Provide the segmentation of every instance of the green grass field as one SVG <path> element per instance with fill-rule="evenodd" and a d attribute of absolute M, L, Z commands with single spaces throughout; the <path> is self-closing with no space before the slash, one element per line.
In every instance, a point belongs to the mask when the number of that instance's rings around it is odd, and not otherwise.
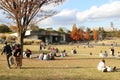
<path fill-rule="evenodd" d="M 67 53 L 68 53 L 68 57 L 60 58 L 62 57 L 56 57 L 56 60 L 43 61 L 36 59 L 38 58 L 27 59 L 23 59 L 23 64 L 22 69 L 15 69 L 13 65 L 12 69 L 7 69 L 6 66 L 6 62 L 5 57 L 4 55 L 0 55 L 0 80 L 120 80 L 119 78 L 120 74 L 120 60 L 113 57 L 111 57 L 105 58 L 106 62 L 106 65 L 115 66 L 117 67 L 117 71 L 113 72 L 108 72 L 104 73 L 97 70 L 97 68 L 96 68 L 99 62 L 102 58 L 98 57 L 100 50 L 106 50 L 108 53 L 109 55 L 109 46 L 95 46 L 92 48 L 87 48 L 89 47 L 84 48 L 81 46 L 80 45 L 78 49 L 76 46 L 66 45 L 52 45 L 52 47 L 56 47 L 60 49 L 61 50 L 66 49 Z M 33 52 L 34 53 L 39 53 L 39 45 L 25 45 L 24 49 L 27 48 L 31 49 Z M 72 48 L 76 48 L 78 52 L 78 54 L 74 54 L 74 55 L 70 53 L 70 52 Z M 115 55 L 119 50 L 120 52 L 120 47 L 115 47 Z M 94 53 L 92 54 L 94 55 L 89 55 L 90 52 Z"/>

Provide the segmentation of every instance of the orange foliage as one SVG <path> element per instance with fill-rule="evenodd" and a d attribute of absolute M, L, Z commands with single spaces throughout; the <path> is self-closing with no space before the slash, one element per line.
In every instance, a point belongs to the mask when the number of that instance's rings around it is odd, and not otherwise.
<path fill-rule="evenodd" d="M 78 34 L 80 38 L 81 41 L 83 38 L 83 33 L 82 29 L 80 29 L 78 30 Z"/>
<path fill-rule="evenodd" d="M 86 40 L 90 40 L 90 36 L 88 30 L 86 30 L 84 37 Z"/>
<path fill-rule="evenodd" d="M 80 38 L 78 34 L 78 30 L 77 29 L 76 24 L 74 24 L 72 30 L 71 34 L 71 38 L 74 40 L 79 40 Z"/>
<path fill-rule="evenodd" d="M 95 30 L 93 30 L 93 38 L 95 41 L 98 40 L 98 32 Z"/>

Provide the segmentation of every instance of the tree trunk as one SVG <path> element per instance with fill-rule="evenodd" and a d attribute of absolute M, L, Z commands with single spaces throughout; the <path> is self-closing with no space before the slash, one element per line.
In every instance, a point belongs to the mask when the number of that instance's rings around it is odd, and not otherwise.
<path fill-rule="evenodd" d="M 20 60 L 20 65 L 22 66 L 23 53 L 23 42 L 25 34 L 25 32 L 20 32 L 19 35 L 19 40 L 21 47 L 21 52 L 22 54 Z"/>

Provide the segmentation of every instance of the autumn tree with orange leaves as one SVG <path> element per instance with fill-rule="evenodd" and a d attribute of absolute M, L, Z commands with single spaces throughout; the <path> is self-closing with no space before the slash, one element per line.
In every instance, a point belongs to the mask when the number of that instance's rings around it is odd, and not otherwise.
<path fill-rule="evenodd" d="M 81 29 L 78 30 L 79 40 L 83 40 L 83 30 Z"/>
<path fill-rule="evenodd" d="M 76 26 L 76 24 L 74 24 L 71 32 L 71 38 L 74 40 L 78 41 L 80 38 L 80 36 L 78 34 L 78 30 Z"/>
<path fill-rule="evenodd" d="M 96 42 L 98 39 L 98 32 L 95 30 L 93 30 L 93 38 Z"/>
<path fill-rule="evenodd" d="M 88 29 L 87 29 L 84 35 L 84 38 L 89 41 L 90 39 L 90 35 Z"/>

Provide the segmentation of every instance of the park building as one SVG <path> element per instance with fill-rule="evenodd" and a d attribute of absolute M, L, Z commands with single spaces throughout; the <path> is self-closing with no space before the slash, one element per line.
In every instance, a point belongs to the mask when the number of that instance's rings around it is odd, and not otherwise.
<path fill-rule="evenodd" d="M 46 43 L 59 43 L 63 44 L 69 41 L 70 39 L 70 35 L 64 32 L 59 32 L 54 30 L 48 29 L 44 30 L 46 29 L 39 29 L 39 31 L 37 31 L 27 30 L 25 34 L 25 39 L 37 39 L 35 40 L 39 39 Z M 10 34 L 10 35 L 18 37 L 18 34 L 17 33 L 14 33 Z"/>

